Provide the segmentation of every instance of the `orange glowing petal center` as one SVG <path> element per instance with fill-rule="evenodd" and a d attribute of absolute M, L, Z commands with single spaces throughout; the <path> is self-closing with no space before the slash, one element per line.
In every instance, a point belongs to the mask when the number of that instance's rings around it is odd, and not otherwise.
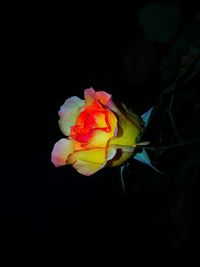
<path fill-rule="evenodd" d="M 90 138 L 91 138 L 95 130 L 99 129 L 103 131 L 109 132 L 111 129 L 108 119 L 108 113 L 109 111 L 102 107 L 99 103 L 95 101 L 92 105 L 85 107 L 85 108 L 79 115 L 76 122 L 76 125 L 71 127 L 70 135 L 72 139 L 82 143 L 86 143 L 89 142 Z"/>

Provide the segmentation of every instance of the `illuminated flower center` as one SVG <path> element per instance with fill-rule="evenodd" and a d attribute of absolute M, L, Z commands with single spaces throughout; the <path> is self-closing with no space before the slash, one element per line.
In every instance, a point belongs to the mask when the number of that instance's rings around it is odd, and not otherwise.
<path fill-rule="evenodd" d="M 91 106 L 85 107 L 85 108 L 79 115 L 77 119 L 76 124 L 75 126 L 71 126 L 70 135 L 72 139 L 77 141 L 81 143 L 87 143 L 93 135 L 95 129 L 96 130 L 101 130 L 107 132 L 111 131 L 111 127 L 108 120 L 108 115 L 109 111 L 102 107 L 99 103 L 95 101 Z"/>

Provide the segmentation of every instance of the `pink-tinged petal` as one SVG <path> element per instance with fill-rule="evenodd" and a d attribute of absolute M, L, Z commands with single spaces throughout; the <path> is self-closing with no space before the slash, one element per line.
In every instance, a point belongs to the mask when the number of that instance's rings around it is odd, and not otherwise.
<path fill-rule="evenodd" d="M 94 89 L 92 87 L 88 89 L 86 89 L 84 90 L 84 94 L 85 104 L 88 106 L 92 104 L 92 103 L 96 98 L 95 94 L 96 94 Z"/>
<path fill-rule="evenodd" d="M 96 99 L 100 101 L 103 105 L 107 106 L 107 103 L 111 100 L 112 96 L 113 95 L 106 93 L 108 92 L 102 91 L 97 91 L 96 94 Z"/>
<path fill-rule="evenodd" d="M 112 98 L 109 98 L 111 99 L 107 102 L 106 106 L 112 111 L 116 114 L 118 115 L 121 114 L 121 111 L 115 104 L 112 100 Z"/>
<path fill-rule="evenodd" d="M 57 167 L 66 165 L 66 162 L 68 157 L 72 152 L 73 154 L 74 148 L 73 150 L 74 142 L 71 140 L 67 140 L 69 139 L 62 138 L 56 143 L 55 143 L 51 156 L 51 160 L 53 164 Z"/>
<path fill-rule="evenodd" d="M 107 93 L 108 92 L 102 91 L 97 91 L 96 94 L 96 99 L 101 103 L 114 112 L 118 114 L 120 113 L 120 111 L 113 101 L 112 99 L 112 95 Z"/>
<path fill-rule="evenodd" d="M 59 123 L 60 128 L 64 135 L 69 136 L 71 126 L 75 125 L 77 118 L 80 112 L 80 110 L 84 105 L 84 101 L 79 98 L 75 96 L 72 97 L 67 99 L 63 105 L 61 107 L 58 113 L 59 113 L 60 118 Z"/>
<path fill-rule="evenodd" d="M 105 148 L 92 148 L 94 149 L 83 150 L 77 151 L 70 155 L 68 158 L 67 164 L 72 164 L 75 169 L 81 174 L 89 176 L 93 174 L 102 168 L 103 168 L 106 162 L 106 152 Z"/>
<path fill-rule="evenodd" d="M 91 105 L 95 100 L 99 101 L 102 105 L 104 105 L 115 112 L 119 112 L 118 108 L 115 105 L 112 100 L 112 95 L 107 93 L 108 92 L 103 91 L 99 91 L 95 92 L 95 91 L 92 87 L 88 89 L 85 89 L 84 93 L 84 97 L 86 105 L 87 106 Z"/>

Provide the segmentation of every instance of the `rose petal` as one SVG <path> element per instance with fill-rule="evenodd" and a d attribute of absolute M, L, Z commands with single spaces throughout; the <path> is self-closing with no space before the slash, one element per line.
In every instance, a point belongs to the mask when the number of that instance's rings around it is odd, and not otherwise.
<path fill-rule="evenodd" d="M 135 145 L 136 143 L 136 139 L 142 131 L 142 127 L 140 123 L 138 122 L 134 124 L 133 122 L 133 118 L 127 118 L 124 114 L 120 114 L 118 119 L 118 123 L 119 127 L 117 136 L 110 141 L 110 145 L 116 148 L 117 147 L 121 154 L 121 156 L 112 162 L 111 166 L 117 166 L 122 164 L 129 159 L 132 154 L 130 149 L 130 152 L 126 151 L 129 146 L 131 147 Z M 123 149 L 123 145 L 124 147 L 124 152 Z"/>
<path fill-rule="evenodd" d="M 142 129 L 141 124 L 139 128 L 139 124 L 133 124 L 132 120 L 131 120 L 124 115 L 122 113 L 119 117 L 118 122 L 119 128 L 117 136 L 112 140 L 111 144 L 121 145 L 130 146 L 134 145 L 136 143 L 136 139 L 140 133 Z"/>
<path fill-rule="evenodd" d="M 102 168 L 103 168 L 106 162 L 106 152 L 105 148 L 95 148 L 93 149 L 77 151 L 70 155 L 68 158 L 67 164 L 72 164 L 75 169 L 80 173 L 88 176 L 93 174 Z"/>
<path fill-rule="evenodd" d="M 113 148 L 115 147 L 109 146 L 107 149 L 107 156 L 106 160 L 108 161 L 112 160 L 115 156 L 117 152 L 117 149 Z"/>
<path fill-rule="evenodd" d="M 114 136 L 115 136 L 117 127 L 117 119 L 115 115 L 110 111 L 109 110 L 107 114 L 107 118 L 109 125 L 110 131 L 105 131 L 101 129 L 94 130 L 91 137 L 89 141 L 84 147 L 88 148 L 101 147 L 106 147 L 108 141 Z"/>
<path fill-rule="evenodd" d="M 72 152 L 73 154 L 73 150 L 74 142 L 71 140 L 67 140 L 69 139 L 62 138 L 56 143 L 55 143 L 51 156 L 51 160 L 53 164 L 57 167 L 61 166 L 66 165 L 66 162 L 68 157 Z"/>
<path fill-rule="evenodd" d="M 61 107 L 58 113 L 59 113 L 60 118 L 59 123 L 60 128 L 64 135 L 65 134 L 67 137 L 70 133 L 70 127 L 74 125 L 76 125 L 75 124 L 81 108 L 82 107 L 84 106 L 84 101 L 79 98 L 75 96 L 72 97 L 67 99 L 63 105 Z"/>
<path fill-rule="evenodd" d="M 117 113 L 121 112 L 118 109 L 112 100 L 112 95 L 107 93 L 108 92 L 103 91 L 99 91 L 95 92 L 95 91 L 92 87 L 88 89 L 85 89 L 84 94 L 84 95 L 86 106 L 91 105 L 93 101 L 97 100 L 98 101 L 113 111 Z"/>
<path fill-rule="evenodd" d="M 126 115 L 127 118 L 131 120 L 134 125 L 136 125 L 137 128 L 141 129 L 142 125 L 142 121 L 140 117 L 134 113 L 133 112 L 132 110 L 127 108 L 127 106 L 123 103 L 122 102 L 122 107 L 124 108 Z"/>
<path fill-rule="evenodd" d="M 107 106 L 107 104 L 111 99 L 112 97 L 113 96 L 104 91 L 97 91 L 96 93 L 96 97 L 102 104 Z"/>
<path fill-rule="evenodd" d="M 84 91 L 84 95 L 85 103 L 87 106 L 92 104 L 92 103 L 96 98 L 95 94 L 95 90 L 91 87 L 92 88 L 86 89 Z"/>
<path fill-rule="evenodd" d="M 76 170 L 78 172 L 83 175 L 89 176 L 92 175 L 98 171 L 102 168 L 103 168 L 103 166 L 99 164 L 91 163 L 86 162 L 81 160 L 77 160 L 75 164 L 73 166 Z"/>
<path fill-rule="evenodd" d="M 132 155 L 132 153 L 126 152 L 121 151 L 123 150 L 118 149 L 117 151 L 116 149 L 116 153 L 113 157 L 109 166 L 114 167 L 114 166 L 118 166 L 124 164 Z M 119 154 L 118 152 L 119 150 Z M 115 156 L 116 154 L 116 158 Z"/>

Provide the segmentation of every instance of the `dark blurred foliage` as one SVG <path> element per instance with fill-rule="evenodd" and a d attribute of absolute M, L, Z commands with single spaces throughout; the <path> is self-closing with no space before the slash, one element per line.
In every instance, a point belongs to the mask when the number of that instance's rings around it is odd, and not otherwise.
<path fill-rule="evenodd" d="M 96 254 L 96 260 L 102 257 L 102 253 L 106 250 L 114 262 L 120 258 L 131 259 L 140 251 L 143 256 L 147 253 L 166 256 L 170 254 L 185 255 L 199 249 L 200 233 L 199 229 L 200 219 L 200 151 L 199 147 L 200 127 L 200 105 L 199 90 L 200 86 L 199 65 L 200 60 L 199 5 L 194 1 L 177 1 L 176 2 L 182 17 L 181 23 L 176 32 L 165 42 L 147 39 L 139 23 L 140 11 L 152 1 L 134 1 L 135 9 L 127 7 L 120 11 L 95 9 L 81 12 L 76 9 L 71 12 L 67 7 L 63 10 L 45 9 L 40 12 L 32 10 L 7 10 L 1 17 L 1 69 L 1 92 L 2 123 L 1 130 L 3 134 L 1 150 L 0 211 L 1 231 L 0 235 L 2 259 L 11 264 L 22 262 L 63 263 L 68 264 L 79 259 L 90 257 Z M 148 151 L 154 165 L 167 175 L 160 174 L 141 163 L 131 160 L 124 174 L 126 193 L 123 192 L 120 181 L 119 168 L 104 169 L 91 177 L 80 176 L 72 167 L 55 168 L 50 161 L 51 150 L 55 142 L 63 136 L 58 127 L 58 109 L 68 97 L 75 95 L 82 98 L 84 89 L 91 86 L 98 90 L 109 91 L 117 101 L 123 102 L 135 112 L 140 115 L 153 106 L 157 108 L 143 137 L 143 141 L 151 141 Z"/>

